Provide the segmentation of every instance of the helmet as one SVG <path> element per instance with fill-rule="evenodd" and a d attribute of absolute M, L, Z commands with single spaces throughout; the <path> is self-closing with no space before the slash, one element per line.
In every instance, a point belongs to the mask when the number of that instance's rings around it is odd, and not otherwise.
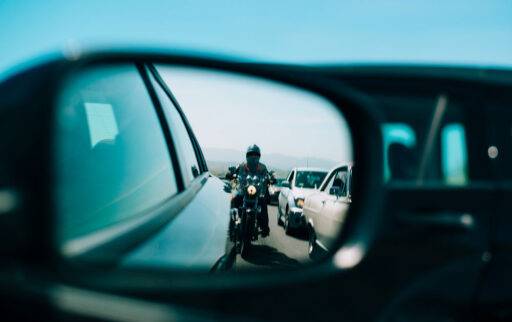
<path fill-rule="evenodd" d="M 246 152 L 246 156 L 253 155 L 261 156 L 260 148 L 256 145 L 254 144 L 248 147 Z"/>

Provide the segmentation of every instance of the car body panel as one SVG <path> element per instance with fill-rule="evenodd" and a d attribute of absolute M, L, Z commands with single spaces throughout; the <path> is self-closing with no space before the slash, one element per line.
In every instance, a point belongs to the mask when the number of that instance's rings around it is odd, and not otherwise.
<path fill-rule="evenodd" d="M 122 264 L 124 266 L 146 266 L 182 268 L 191 267 L 196 268 L 200 267 L 209 268 L 226 254 L 227 240 L 227 228 L 229 223 L 230 195 L 223 191 L 224 183 L 216 177 L 209 177 L 201 189 L 194 198 L 182 211 L 178 216 L 148 241 L 138 247 L 125 258 Z"/>
<path fill-rule="evenodd" d="M 320 191 L 310 195 L 305 199 L 304 210 L 303 210 L 306 221 L 316 235 L 316 242 L 323 250 L 329 250 L 329 246 L 333 244 L 341 229 L 345 220 L 351 201 L 350 196 L 339 196 L 331 195 L 328 190 L 328 184 L 336 173 L 342 169 L 347 169 L 349 175 L 348 179 L 350 183 L 351 165 L 340 165 L 330 170 L 321 186 Z"/>

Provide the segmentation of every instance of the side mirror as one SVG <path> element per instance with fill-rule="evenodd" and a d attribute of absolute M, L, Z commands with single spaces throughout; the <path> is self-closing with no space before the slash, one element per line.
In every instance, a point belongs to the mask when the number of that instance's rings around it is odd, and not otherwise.
<path fill-rule="evenodd" d="M 342 195 L 342 194 L 345 189 L 345 184 L 344 182 L 340 180 L 341 181 L 339 185 L 334 186 L 330 188 L 329 193 L 330 194 L 338 197 Z"/>
<path fill-rule="evenodd" d="M 194 178 L 198 176 L 200 175 L 198 174 L 200 174 L 198 169 L 195 165 L 191 167 L 192 174 Z"/>
<path fill-rule="evenodd" d="M 331 187 L 329 190 L 329 194 L 332 195 L 336 196 L 340 196 L 341 192 L 341 188 L 339 187 Z"/>
<path fill-rule="evenodd" d="M 116 267 L 122 262 L 123 268 L 156 265 L 160 268 L 209 272 L 233 267 L 241 235 L 230 236 L 227 218 L 231 208 L 230 184 L 207 174 L 207 170 L 232 180 L 238 176 L 234 167 L 227 171 L 242 154 L 235 145 L 224 148 L 207 148 L 198 143 L 213 138 L 207 147 L 224 146 L 227 137 L 213 135 L 223 129 L 226 106 L 249 112 L 267 102 L 281 113 L 296 111 L 296 102 L 303 102 L 299 119 L 310 125 L 293 128 L 293 134 L 303 146 L 313 146 L 316 141 L 326 145 L 302 151 L 303 157 L 267 153 L 269 165 L 276 167 L 278 176 L 285 176 L 290 167 L 302 164 L 305 157 L 311 155 L 327 161 L 332 154 L 329 147 L 336 146 L 340 156 L 350 157 L 369 181 L 356 179 L 365 190 L 354 191 L 357 200 L 374 199 L 382 189 L 375 178 L 382 178 L 381 148 L 374 143 L 380 141 L 380 128 L 367 113 L 372 105 L 350 89 L 321 78 L 301 67 L 288 67 L 298 73 L 283 72 L 280 68 L 183 56 L 130 53 L 90 54 L 71 60 L 65 59 L 32 68 L 0 84 L 0 101 L 9 104 L 1 118 L 0 143 L 2 147 L 0 179 L 0 215 L 4 234 L 10 238 L 0 248 L 19 261 L 44 262 L 78 269 Z M 361 235 L 353 227 L 373 228 L 375 211 L 363 211 L 367 207 L 375 207 L 375 202 L 361 202 L 346 233 L 355 235 L 353 239 L 363 250 L 371 232 L 365 231 L 364 240 L 356 239 Z M 192 95 L 197 88 L 206 89 L 216 97 L 208 97 L 216 117 L 197 123 L 205 104 L 201 95 Z M 243 129 L 250 133 L 258 133 L 261 124 L 239 123 L 235 114 L 231 123 L 235 133 Z M 334 255 L 343 245 L 336 232 L 330 232 L 327 256 Z M 261 145 L 268 151 L 279 151 L 275 138 L 268 136 Z M 324 128 L 328 123 L 333 132 L 326 132 L 323 138 L 312 137 L 309 132 Z M 278 134 L 280 123 L 267 122 L 264 130 Z M 310 116 L 320 111 L 322 123 L 309 122 Z M 297 259 L 297 264 L 310 255 L 305 247 Z M 250 99 L 239 100 L 235 93 L 247 93 Z M 281 187 L 290 189 L 294 182 L 284 181 Z M 182 252 L 183 245 L 204 245 L 204 247 L 188 247 Z M 177 98 L 184 104 L 182 110 Z M 234 102 L 240 106 L 227 105 Z"/>

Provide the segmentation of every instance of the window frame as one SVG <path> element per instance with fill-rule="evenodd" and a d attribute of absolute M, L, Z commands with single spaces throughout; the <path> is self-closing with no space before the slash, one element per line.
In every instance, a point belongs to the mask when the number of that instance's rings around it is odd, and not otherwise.
<path fill-rule="evenodd" d="M 292 170 L 288 176 L 287 180 L 290 184 L 291 187 L 294 183 L 295 175 L 295 170 Z"/>
<path fill-rule="evenodd" d="M 341 169 L 342 168 L 337 168 L 337 169 L 333 171 L 331 175 L 329 177 L 325 184 L 321 190 L 322 192 L 326 192 L 327 188 L 329 187 L 329 190 L 331 186 L 332 188 L 332 183 L 335 177 L 339 172 Z M 327 191 L 328 194 L 330 192 L 328 191 Z"/>
<path fill-rule="evenodd" d="M 149 64 L 149 62 L 146 66 L 149 72 L 154 78 L 156 82 L 164 91 L 171 102 L 171 103 L 175 108 L 180 116 L 183 123 L 184 124 L 190 139 L 192 143 L 198 165 L 199 165 L 199 174 L 193 181 L 195 181 L 202 174 L 209 171 L 208 167 L 201 148 L 196 137 L 184 112 L 179 103 L 175 97 L 169 86 L 163 79 L 154 64 Z"/>
<path fill-rule="evenodd" d="M 346 167 L 348 172 L 348 166 L 346 165 L 342 165 L 344 166 L 340 166 L 333 169 L 328 173 L 324 179 L 324 180 L 320 187 L 319 191 L 325 191 L 325 190 L 330 182 L 337 173 L 338 172 L 342 169 Z"/>
<path fill-rule="evenodd" d="M 330 171 L 324 180 L 324 181 L 319 190 L 322 192 L 326 192 L 328 193 L 330 192 L 325 190 L 329 185 L 330 183 L 339 172 L 343 170 L 347 172 L 347 182 L 350 180 L 351 176 L 351 171 L 352 167 L 348 165 L 342 165 Z M 349 194 L 347 190 L 347 192 L 347 197 Z"/>
<path fill-rule="evenodd" d="M 167 94 L 161 85 L 148 69 L 147 70 L 150 81 L 153 87 L 164 116 L 163 121 L 167 131 L 169 131 L 172 139 L 172 143 L 169 147 L 169 153 L 173 153 L 175 155 L 178 165 L 180 171 L 176 171 L 176 176 L 179 176 L 182 185 L 180 191 L 187 190 L 201 173 L 200 170 L 201 164 L 197 157 L 195 144 L 189 134 L 189 130 L 184 122 L 182 117 L 175 105 L 169 98 Z M 193 168 L 196 168 L 198 173 L 193 177 L 189 171 Z M 177 129 L 178 126 L 184 126 L 184 131 L 181 129 Z M 186 151 L 191 147 L 193 151 Z M 193 157 L 195 159 L 189 159 Z M 191 153 L 194 155 L 189 155 Z"/>

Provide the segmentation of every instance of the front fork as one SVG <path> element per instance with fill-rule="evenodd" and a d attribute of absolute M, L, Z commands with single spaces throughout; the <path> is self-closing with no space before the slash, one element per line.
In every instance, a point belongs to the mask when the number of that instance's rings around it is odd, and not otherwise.
<path fill-rule="evenodd" d="M 247 207 L 246 201 L 244 199 L 243 205 L 240 209 L 236 208 L 232 208 L 230 212 L 229 239 L 234 243 L 238 251 L 245 233 L 250 233 L 250 240 L 254 241 L 258 239 L 259 230 L 258 227 L 258 220 L 257 216 L 261 215 L 261 207 L 258 202 L 251 207 Z M 252 225 L 247 225 L 246 220 L 248 220 L 250 215 L 253 219 Z"/>
<path fill-rule="evenodd" d="M 256 209 L 252 208 L 246 209 L 246 220 L 252 219 L 251 220 L 250 222 L 246 227 L 249 232 L 251 236 L 251 240 L 254 241 L 258 239 L 259 232 L 258 225 L 258 217 L 261 213 L 261 209 L 258 205 Z"/>
<path fill-rule="evenodd" d="M 229 236 L 231 241 L 236 243 L 236 242 L 240 241 L 241 233 L 241 217 L 239 211 L 239 209 L 235 208 L 231 208 L 230 215 Z"/>

